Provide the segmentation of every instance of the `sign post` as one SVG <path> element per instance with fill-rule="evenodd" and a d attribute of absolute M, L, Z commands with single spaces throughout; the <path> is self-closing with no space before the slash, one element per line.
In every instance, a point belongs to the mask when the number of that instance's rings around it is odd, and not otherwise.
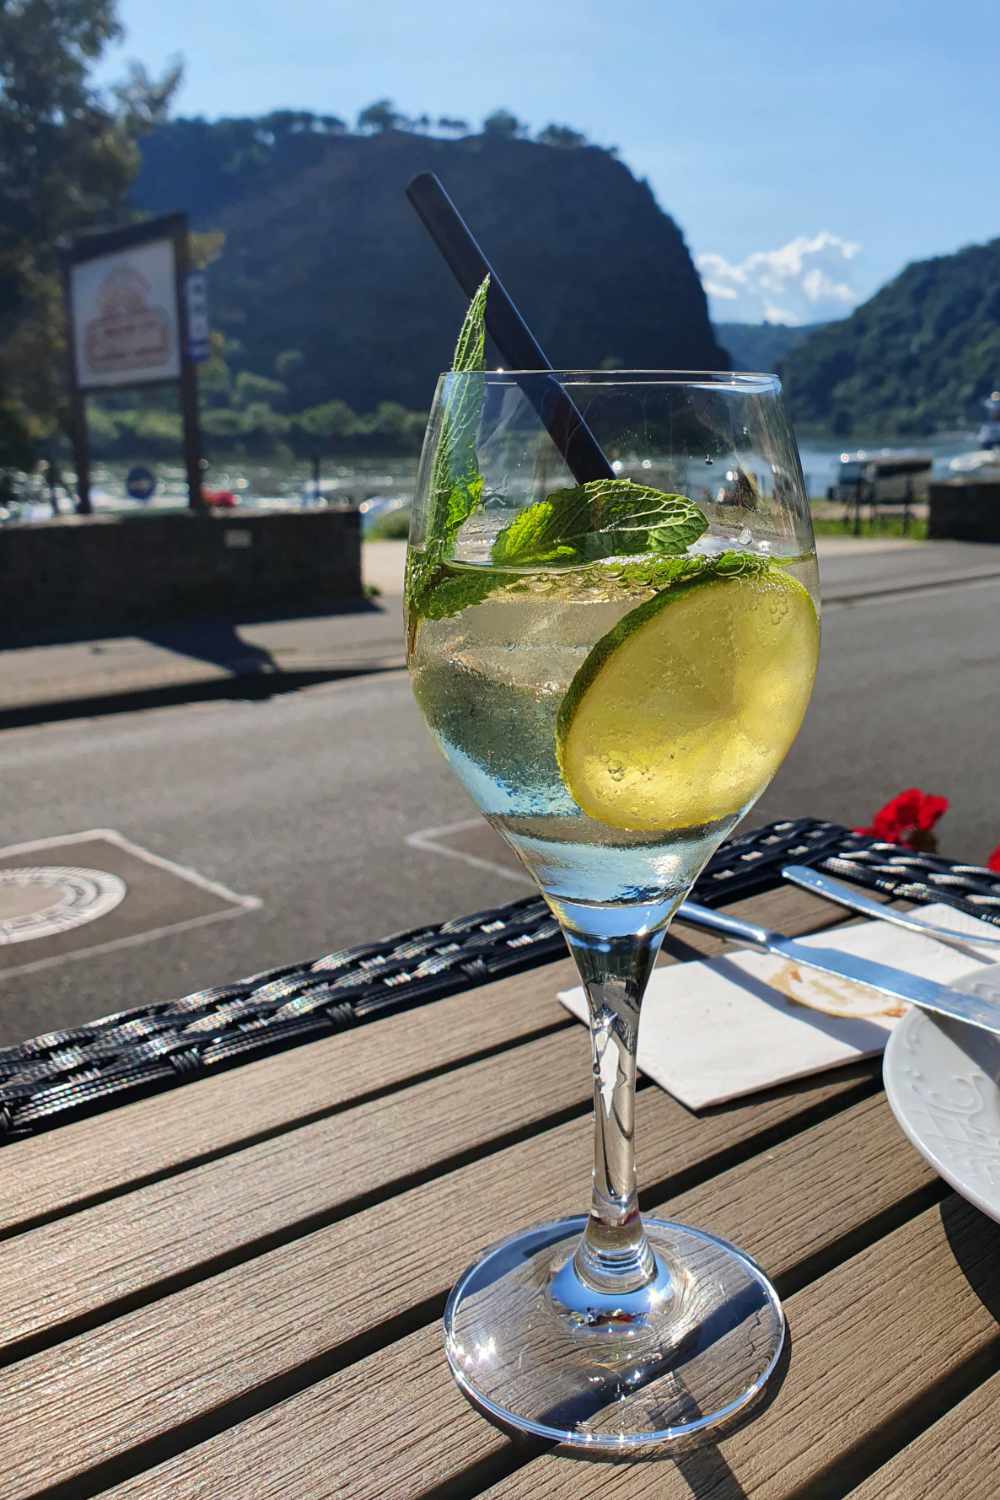
<path fill-rule="evenodd" d="M 75 342 L 73 332 L 72 300 L 69 263 L 65 262 L 63 284 L 69 334 L 67 345 L 67 365 L 70 396 L 69 409 L 70 437 L 77 480 L 77 513 L 87 515 L 91 514 L 89 446 L 86 415 L 86 396 L 76 377 Z"/>
<path fill-rule="evenodd" d="M 174 246 L 175 290 L 177 314 L 180 366 L 180 402 L 183 428 L 184 456 L 190 508 L 198 510 L 205 508 L 201 486 L 201 455 L 197 371 L 191 352 L 187 287 L 190 270 L 186 218 L 183 218 L 175 235 Z"/>
<path fill-rule="evenodd" d="M 202 507 L 200 442 L 196 366 L 189 347 L 187 283 L 189 253 L 186 215 L 178 214 L 80 238 L 69 248 L 64 265 L 69 337 L 72 438 L 77 472 L 80 513 L 90 513 L 88 440 L 85 395 L 111 388 L 176 385 L 179 389 L 189 501 L 193 509 Z"/>

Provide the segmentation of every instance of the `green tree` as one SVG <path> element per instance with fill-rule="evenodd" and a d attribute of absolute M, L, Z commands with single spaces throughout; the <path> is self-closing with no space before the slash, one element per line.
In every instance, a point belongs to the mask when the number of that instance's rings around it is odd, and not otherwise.
<path fill-rule="evenodd" d="M 469 122 L 461 118 L 445 116 L 440 116 L 437 121 L 437 128 L 452 134 L 461 135 L 468 133 L 469 129 Z"/>
<path fill-rule="evenodd" d="M 4 504 L 13 495 L 13 472 L 27 470 L 34 462 L 34 449 L 30 433 L 19 405 L 8 399 L 0 392 L 0 505 Z"/>
<path fill-rule="evenodd" d="M 493 112 L 483 120 L 483 133 L 491 136 L 512 139 L 526 134 L 527 126 L 508 110 L 502 108 Z"/>
<path fill-rule="evenodd" d="M 246 430 L 243 413 L 227 408 L 215 408 L 202 413 L 201 424 L 203 432 L 207 437 L 227 442 L 241 438 Z"/>
<path fill-rule="evenodd" d="M 568 126 L 551 123 L 537 133 L 536 139 L 539 143 L 550 146 L 571 149 L 581 147 L 587 144 L 586 136 Z"/>
<path fill-rule="evenodd" d="M 275 360 L 275 373 L 278 379 L 287 387 L 293 384 L 297 372 L 301 370 L 305 362 L 303 352 L 297 349 L 288 349 L 278 354 Z"/>
<path fill-rule="evenodd" d="M 341 440 L 353 437 L 358 429 L 358 419 L 349 405 L 340 399 L 307 408 L 297 419 L 300 430 L 310 439 L 330 440 Z"/>
<path fill-rule="evenodd" d="M 141 455 L 156 457 L 175 457 L 182 438 L 181 419 L 178 413 L 154 409 L 137 412 L 134 427 L 135 450 Z"/>
<path fill-rule="evenodd" d="M 402 117 L 395 107 L 393 101 L 384 98 L 374 102 L 359 112 L 357 122 L 360 131 L 370 133 L 380 133 L 396 129 L 402 121 Z"/>
<path fill-rule="evenodd" d="M 221 349 L 213 346 L 210 358 L 199 366 L 198 383 L 200 403 L 203 408 L 219 408 L 228 406 L 231 400 L 233 381 L 231 372 L 222 355 Z"/>
<path fill-rule="evenodd" d="M 273 408 L 283 406 L 287 400 L 287 387 L 280 381 L 274 380 L 246 371 L 241 371 L 236 378 L 234 388 L 235 405 L 247 411 L 251 405 L 261 403 Z"/>
<path fill-rule="evenodd" d="M 111 93 L 118 105 L 119 122 L 126 127 L 133 138 L 164 122 L 168 115 L 170 104 L 183 75 L 183 62 L 178 58 L 174 58 L 159 79 L 152 77 L 140 62 L 133 60 L 128 65 L 125 79 L 112 87 Z"/>
<path fill-rule="evenodd" d="M 119 421 L 114 413 L 91 402 L 88 414 L 88 429 L 92 448 L 95 453 L 107 453 L 113 450 L 118 440 L 120 431 Z M 127 430 L 134 430 L 132 423 L 125 422 L 121 425 Z"/>
<path fill-rule="evenodd" d="M 374 413 L 366 422 L 370 435 L 377 440 L 377 447 L 391 451 L 407 451 L 419 446 L 425 423 L 424 414 L 411 412 L 398 403 L 386 401 L 379 403 Z"/>
<path fill-rule="evenodd" d="M 243 413 L 243 418 L 246 446 L 250 453 L 264 453 L 272 451 L 276 445 L 291 429 L 290 419 L 272 410 L 266 403 L 259 401 L 250 404 Z"/>
<path fill-rule="evenodd" d="M 65 340 L 59 292 L 58 249 L 61 240 L 95 224 L 123 216 L 127 191 L 138 164 L 134 138 L 155 119 L 162 119 L 180 74 L 173 64 L 162 80 L 152 80 L 136 65 L 118 89 L 103 93 L 94 87 L 88 74 L 108 44 L 121 36 L 113 0 L 0 0 L 0 385 L 22 413 L 22 422 L 35 437 L 51 431 L 62 410 Z"/>

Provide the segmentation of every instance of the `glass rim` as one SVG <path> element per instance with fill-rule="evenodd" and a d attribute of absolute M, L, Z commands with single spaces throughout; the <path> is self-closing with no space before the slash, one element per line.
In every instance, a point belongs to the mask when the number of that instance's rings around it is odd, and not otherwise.
<path fill-rule="evenodd" d="M 438 381 L 466 378 L 486 379 L 490 381 L 519 383 L 528 378 L 545 379 L 554 377 L 562 383 L 571 383 L 575 380 L 592 384 L 623 385 L 632 384 L 656 386 L 703 386 L 741 390 L 758 394 L 765 391 L 781 392 L 781 378 L 774 372 L 750 371 L 685 370 L 643 368 L 607 370 L 577 367 L 542 370 L 499 368 L 478 371 L 463 371 L 447 370 L 440 373 Z"/>

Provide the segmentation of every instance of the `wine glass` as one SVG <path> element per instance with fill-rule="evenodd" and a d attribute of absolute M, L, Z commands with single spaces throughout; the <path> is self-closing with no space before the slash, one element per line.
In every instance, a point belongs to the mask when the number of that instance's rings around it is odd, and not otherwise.
<path fill-rule="evenodd" d="M 595 1102 L 594 1165 L 590 1213 L 520 1232 L 491 1246 L 460 1278 L 445 1308 L 445 1347 L 456 1380 L 482 1409 L 508 1427 L 585 1450 L 626 1452 L 703 1432 L 739 1412 L 761 1392 L 780 1355 L 785 1321 L 774 1289 L 750 1257 L 708 1232 L 638 1215 L 634 1158 L 635 1061 L 642 994 L 670 920 L 709 857 L 767 787 L 799 729 L 811 693 L 819 647 L 817 574 L 810 516 L 798 456 L 774 376 L 725 372 L 449 372 L 438 383 L 421 461 L 407 563 L 407 639 L 414 694 L 431 731 L 467 792 L 531 873 L 563 929 L 589 1003 Z M 603 477 L 581 481 L 578 435 L 606 467 Z"/>

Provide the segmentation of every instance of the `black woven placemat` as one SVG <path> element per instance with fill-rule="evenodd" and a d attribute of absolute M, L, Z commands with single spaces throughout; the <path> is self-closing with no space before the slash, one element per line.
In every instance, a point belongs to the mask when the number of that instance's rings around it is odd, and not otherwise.
<path fill-rule="evenodd" d="M 464 990 L 565 955 L 565 943 L 551 914 L 540 897 L 527 897 L 485 912 L 418 929 L 168 1001 L 131 1008 L 69 1031 L 55 1032 L 0 1051 L 0 1144 L 143 1094 L 202 1077 L 211 1072 Z M 826 821 L 803 819 L 772 824 L 725 843 L 712 857 L 694 889 L 697 900 L 717 906 L 777 885 L 786 862 L 814 864 L 837 876 L 896 896 L 921 901 L 940 900 L 1000 925 L 1000 878 L 988 871 L 882 843 Z"/>

